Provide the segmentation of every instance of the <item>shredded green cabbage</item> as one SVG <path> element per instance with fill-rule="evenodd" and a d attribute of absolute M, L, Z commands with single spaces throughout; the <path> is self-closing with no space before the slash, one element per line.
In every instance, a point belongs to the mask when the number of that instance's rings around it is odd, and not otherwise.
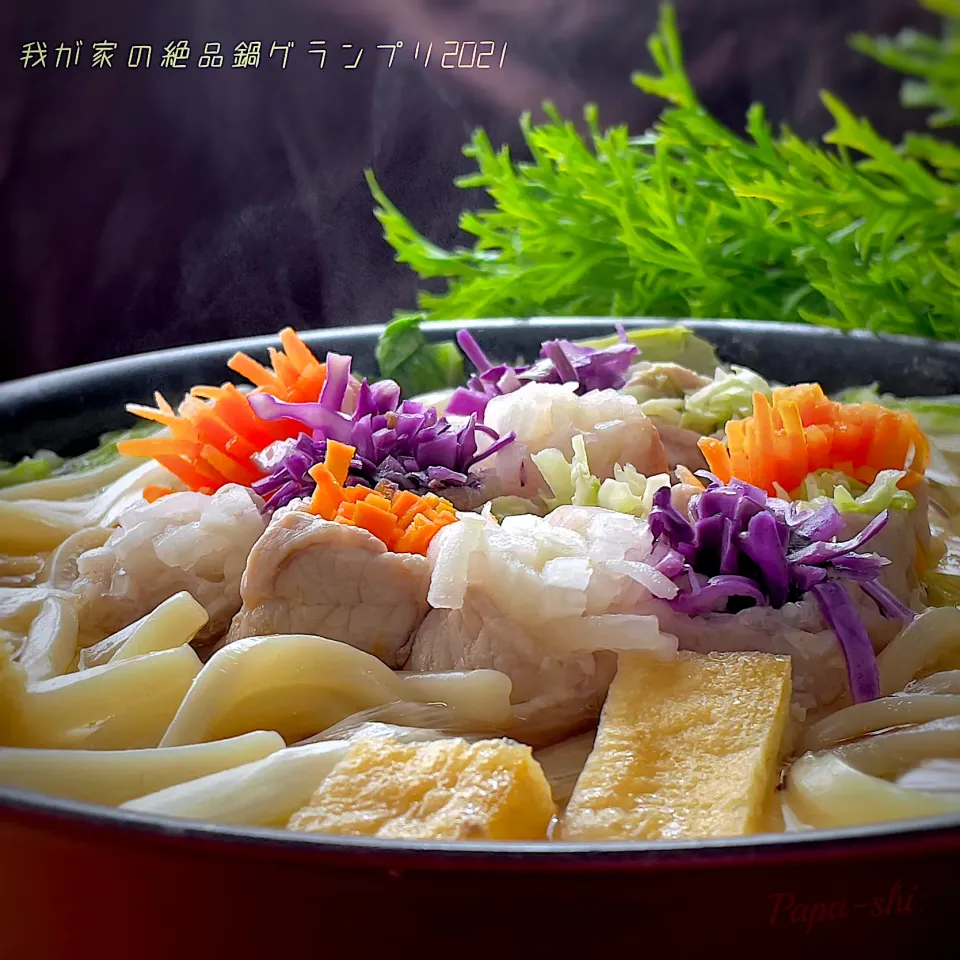
<path fill-rule="evenodd" d="M 41 451 L 32 457 L 25 457 L 15 464 L 0 460 L 0 488 L 12 486 L 23 483 L 41 480 L 47 478 L 55 468 L 63 462 L 55 455 L 46 451 Z"/>
<path fill-rule="evenodd" d="M 748 368 L 732 365 L 727 370 L 718 365 L 711 372 L 714 380 L 696 389 L 685 389 L 672 374 L 677 368 L 671 363 L 655 363 L 629 384 L 623 390 L 637 399 L 644 414 L 672 425 L 696 431 L 702 435 L 710 435 L 719 430 L 731 419 L 741 419 L 752 414 L 754 392 L 760 392 L 769 398 L 773 395 L 771 386 L 763 377 Z"/>
<path fill-rule="evenodd" d="M 575 486 L 571 464 L 565 458 L 560 450 L 553 448 L 549 448 L 534 454 L 532 458 L 543 478 L 551 489 L 553 497 L 547 500 L 547 505 L 551 509 L 560 504 L 569 504 L 573 502 Z"/>
<path fill-rule="evenodd" d="M 683 399 L 662 397 L 645 400 L 640 403 L 641 412 L 648 417 L 655 418 L 673 426 L 680 426 L 683 418 Z"/>
<path fill-rule="evenodd" d="M 753 414 L 753 393 L 758 392 L 771 399 L 772 393 L 769 383 L 757 373 L 744 367 L 732 365 L 729 372 L 718 367 L 713 382 L 685 396 L 680 426 L 708 435 L 712 433 L 732 419 L 741 419 Z"/>
<path fill-rule="evenodd" d="M 577 505 L 591 505 L 598 502 L 598 497 L 601 485 L 599 479 L 590 473 L 583 435 L 578 434 L 572 438 L 572 443 L 574 454 L 571 466 L 571 474 L 574 486 L 573 503 Z"/>
<path fill-rule="evenodd" d="M 631 465 L 614 467 L 614 477 L 601 481 L 590 472 L 583 436 L 578 434 L 572 438 L 573 458 L 568 462 L 561 451 L 551 448 L 533 455 L 532 459 L 552 492 L 552 496 L 543 498 L 548 511 L 563 505 L 594 506 L 640 517 L 646 516 L 652 507 L 652 496 L 659 487 L 670 486 L 669 474 L 662 474 L 648 478 L 641 474 Z"/>
<path fill-rule="evenodd" d="M 831 500 L 841 513 L 855 513 L 873 516 L 888 508 L 892 509 L 913 510 L 917 501 L 909 492 L 898 488 L 897 484 L 905 475 L 905 471 L 887 470 L 880 471 L 872 484 L 868 486 L 837 471 L 821 470 L 807 476 L 798 491 L 784 499 L 800 500 L 816 506 Z"/>
<path fill-rule="evenodd" d="M 41 480 L 48 478 L 87 471 L 106 465 L 119 457 L 117 443 L 122 440 L 148 436 L 157 433 L 163 428 L 157 423 L 141 423 L 127 430 L 115 431 L 101 435 L 99 445 L 90 452 L 64 460 L 50 451 L 39 451 L 32 457 L 25 457 L 16 464 L 0 461 L 0 488 Z"/>
<path fill-rule="evenodd" d="M 707 376 L 712 375 L 720 363 L 714 348 L 708 341 L 698 336 L 687 327 L 678 324 L 662 327 L 626 330 L 627 339 L 641 350 L 639 359 L 652 363 L 674 363 Z M 619 339 L 616 335 L 598 339 L 579 341 L 582 345 L 598 349 L 604 349 L 617 343 Z"/>
<path fill-rule="evenodd" d="M 924 570 L 920 578 L 926 590 L 926 603 L 935 606 L 953 606 L 960 605 L 960 535 L 958 529 L 960 518 L 944 516 L 939 510 L 930 510 L 929 514 L 930 528 L 932 537 L 924 558 Z"/>

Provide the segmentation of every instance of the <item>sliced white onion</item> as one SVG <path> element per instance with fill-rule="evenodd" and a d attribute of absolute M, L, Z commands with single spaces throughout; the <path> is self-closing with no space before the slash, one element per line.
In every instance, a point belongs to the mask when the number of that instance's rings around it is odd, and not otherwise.
<path fill-rule="evenodd" d="M 677 594 L 679 589 L 676 584 L 649 564 L 628 560 L 608 561 L 604 566 L 607 571 L 622 574 L 645 587 L 654 596 L 665 599 L 673 599 Z"/>
<path fill-rule="evenodd" d="M 428 549 L 428 557 L 432 564 L 432 574 L 427 600 L 432 607 L 440 609 L 458 609 L 462 607 L 468 583 L 469 566 L 471 555 L 476 547 L 481 543 L 484 529 L 497 524 L 477 515 L 465 513 L 459 514 L 460 522 L 444 526 L 432 540 Z"/>
<path fill-rule="evenodd" d="M 541 572 L 542 579 L 549 585 L 575 590 L 586 591 L 590 583 L 593 571 L 589 561 L 583 557 L 555 557 L 545 563 Z"/>

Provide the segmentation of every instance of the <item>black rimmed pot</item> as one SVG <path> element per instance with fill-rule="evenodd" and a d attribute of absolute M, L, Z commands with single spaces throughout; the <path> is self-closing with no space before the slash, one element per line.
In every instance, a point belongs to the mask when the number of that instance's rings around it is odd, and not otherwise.
<path fill-rule="evenodd" d="M 137 815 L 16 791 L 0 791 L 0 956 L 14 958 L 297 957 L 518 956 L 594 957 L 611 948 L 635 956 L 656 948 L 679 956 L 892 956 L 928 948 L 938 956 L 956 939 L 954 913 L 960 903 L 960 817 L 726 841 L 595 845 L 417 844 L 303 836 L 268 830 L 245 830 Z M 0 457 L 11 459 L 43 446 L 69 455 L 89 446 L 99 433 L 128 424 L 123 403 L 148 401 L 157 388 L 173 399 L 192 385 L 227 380 L 225 361 L 237 348 L 265 358 L 269 337 L 136 356 L 0 385 Z M 960 394 L 960 345 L 775 324 L 699 320 L 687 324 L 714 343 L 722 359 L 743 364 L 784 383 L 819 380 L 827 391 L 877 381 L 881 390 L 903 395 Z M 486 351 L 498 358 L 532 357 L 544 338 L 600 336 L 611 331 L 609 319 L 544 320 L 475 322 L 469 325 Z M 373 373 L 377 327 L 312 332 L 304 337 L 313 348 L 353 354 L 357 371 Z M 429 338 L 449 338 L 457 324 L 427 326 Z M 627 321 L 627 326 L 662 325 L 660 321 Z"/>

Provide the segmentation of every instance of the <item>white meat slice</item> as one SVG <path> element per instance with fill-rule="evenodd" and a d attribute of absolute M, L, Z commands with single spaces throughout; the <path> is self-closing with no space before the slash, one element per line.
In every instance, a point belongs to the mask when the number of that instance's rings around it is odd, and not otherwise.
<path fill-rule="evenodd" d="M 503 482 L 503 495 L 531 496 L 546 486 L 530 455 L 548 448 L 557 448 L 569 459 L 573 457 L 572 437 L 583 434 L 590 471 L 600 479 L 612 478 L 615 464 L 632 465 L 642 474 L 649 476 L 667 472 L 668 465 L 661 439 L 653 422 L 642 413 L 636 398 L 610 390 L 592 391 L 581 396 L 574 394 L 575 384 L 529 383 L 513 393 L 493 398 L 487 405 L 483 421 L 501 436 L 513 431 L 517 439 L 484 463 L 487 469 L 494 465 Z"/>
<path fill-rule="evenodd" d="M 434 606 L 416 634 L 406 669 L 421 672 L 491 668 L 507 674 L 513 683 L 512 698 L 518 722 L 509 734 L 537 746 L 555 742 L 596 722 L 616 666 L 616 649 L 651 649 L 669 657 L 676 648 L 676 639 L 662 637 L 650 612 L 651 593 L 637 580 L 649 577 L 652 587 L 673 585 L 643 563 L 653 544 L 648 524 L 639 518 L 593 507 L 561 506 L 546 518 L 512 517 L 499 524 L 473 516 L 440 531 L 428 550 L 433 566 L 430 600 Z M 607 617 L 616 603 L 619 616 Z"/>
<path fill-rule="evenodd" d="M 430 611 L 418 631 L 405 669 L 420 672 L 437 672 L 482 669 L 496 669 L 508 675 L 513 683 L 512 699 L 518 720 L 507 733 L 535 746 L 549 745 L 596 723 L 608 688 L 616 671 L 617 655 L 606 650 L 558 657 L 516 621 L 503 614 L 487 594 L 473 587 L 468 587 L 463 606 L 457 609 L 436 609 Z"/>
<path fill-rule="evenodd" d="M 687 467 L 692 472 L 706 470 L 708 465 L 698 445 L 701 435 L 694 431 L 667 423 L 657 418 L 652 418 L 659 434 L 668 464 L 671 471 L 680 465 Z"/>
<path fill-rule="evenodd" d="M 425 556 L 391 553 L 379 539 L 362 528 L 330 522 L 301 510 L 289 510 L 275 517 L 250 554 L 239 591 L 243 602 L 224 641 L 228 643 L 241 638 L 280 633 L 307 633 L 343 642 L 371 653 L 393 668 L 403 664 L 410 638 L 426 615 L 430 565 Z"/>
<path fill-rule="evenodd" d="M 265 528 L 261 499 L 244 487 L 230 483 L 212 495 L 177 491 L 150 504 L 140 503 L 124 512 L 103 546 L 83 552 L 77 559 L 77 576 L 72 589 L 79 594 L 80 634 L 92 643 L 138 620 L 178 592 L 187 591 L 207 610 L 210 620 L 196 639 L 200 644 L 220 637 L 240 606 L 240 582 L 247 556 Z"/>
<path fill-rule="evenodd" d="M 631 368 L 631 375 L 623 388 L 625 392 L 649 398 L 681 398 L 686 394 L 691 393 L 711 383 L 711 378 L 678 364 L 670 362 L 649 363 L 641 360 Z"/>

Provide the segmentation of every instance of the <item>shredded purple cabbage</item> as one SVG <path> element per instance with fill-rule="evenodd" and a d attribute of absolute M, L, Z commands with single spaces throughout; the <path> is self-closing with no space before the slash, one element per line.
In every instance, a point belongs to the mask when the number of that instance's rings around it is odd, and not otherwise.
<path fill-rule="evenodd" d="M 456 425 L 438 414 L 436 408 L 401 399 L 400 387 L 392 381 L 361 382 L 353 414 L 342 411 L 350 379 L 351 358 L 331 353 L 327 355 L 327 378 L 317 403 L 287 403 L 267 394 L 252 394 L 249 401 L 256 415 L 265 420 L 291 419 L 311 429 L 288 443 L 286 452 L 269 475 L 254 483 L 253 490 L 265 499 L 267 512 L 275 510 L 297 497 L 309 495 L 315 485 L 307 471 L 325 457 L 327 439 L 355 446 L 356 451 L 346 484 L 375 487 L 383 479 L 414 493 L 441 492 L 446 488 L 476 485 L 480 481 L 472 468 L 514 440 L 514 433 L 500 437 L 494 430 L 479 423 L 475 413 Z M 490 437 L 493 442 L 478 452 L 477 432 Z"/>
<path fill-rule="evenodd" d="M 813 591 L 824 618 L 837 637 L 846 658 L 852 695 L 855 702 L 879 696 L 876 660 L 871 642 L 850 594 L 841 581 L 855 582 L 877 605 L 885 617 L 907 621 L 916 615 L 877 579 L 888 560 L 876 554 L 858 551 L 888 523 L 887 510 L 877 515 L 859 534 L 843 542 L 835 539 L 846 523 L 833 503 L 813 509 L 768 496 L 763 490 L 736 479 L 726 485 L 708 474 L 709 486 L 690 500 L 690 521 L 673 504 L 669 487 L 656 490 L 648 522 L 655 539 L 650 563 L 676 583 L 681 591 L 669 603 L 677 612 L 692 616 L 738 610 L 751 605 L 780 607 Z"/>
<path fill-rule="evenodd" d="M 639 354 L 638 347 L 628 342 L 624 328 L 619 323 L 616 328 L 621 341 L 611 346 L 600 349 L 580 345 L 565 339 L 548 340 L 542 344 L 539 361 L 531 365 L 514 367 L 504 364 L 493 365 L 467 330 L 458 331 L 457 340 L 460 348 L 476 369 L 476 374 L 469 379 L 467 386 L 455 390 L 445 410 L 454 415 L 483 414 L 487 403 L 494 397 L 515 391 L 528 382 L 559 383 L 576 382 L 578 394 L 601 389 L 619 389 L 625 384 L 629 368 Z"/>
<path fill-rule="evenodd" d="M 725 612 L 731 597 L 751 599 L 758 605 L 765 605 L 767 601 L 763 593 L 756 583 L 748 577 L 735 575 L 720 575 L 709 578 L 706 582 L 701 584 L 696 576 L 690 579 L 691 588 L 696 583 L 696 589 L 681 593 L 670 603 L 677 612 L 693 616 L 707 612 Z"/>
<path fill-rule="evenodd" d="M 843 651 L 847 667 L 851 697 L 855 703 L 875 699 L 880 696 L 879 672 L 872 642 L 860 617 L 854 602 L 842 584 L 836 581 L 825 580 L 812 588 L 825 620 L 835 634 Z"/>
<path fill-rule="evenodd" d="M 861 587 L 877 604 L 886 617 L 893 619 L 900 619 L 908 623 L 915 618 L 916 614 L 904 604 L 887 588 L 878 580 L 866 580 L 861 583 Z"/>

